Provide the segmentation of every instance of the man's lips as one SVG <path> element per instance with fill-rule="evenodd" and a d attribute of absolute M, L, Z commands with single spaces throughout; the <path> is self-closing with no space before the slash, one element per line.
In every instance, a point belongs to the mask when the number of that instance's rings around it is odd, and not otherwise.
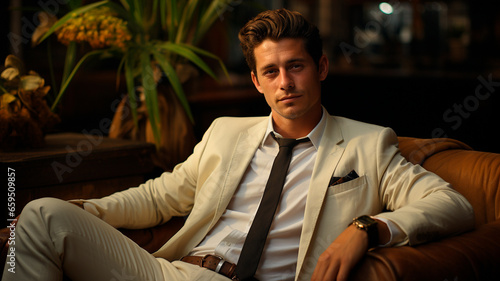
<path fill-rule="evenodd" d="M 301 97 L 301 95 L 289 95 L 282 97 L 278 99 L 278 101 L 285 102 L 293 101 Z"/>

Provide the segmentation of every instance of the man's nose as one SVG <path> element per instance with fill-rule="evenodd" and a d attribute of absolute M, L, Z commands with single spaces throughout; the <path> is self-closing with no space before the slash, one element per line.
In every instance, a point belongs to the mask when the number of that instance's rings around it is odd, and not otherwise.
<path fill-rule="evenodd" d="M 281 90 L 285 91 L 291 89 L 295 87 L 294 82 L 292 78 L 287 71 L 280 71 L 280 86 Z"/>

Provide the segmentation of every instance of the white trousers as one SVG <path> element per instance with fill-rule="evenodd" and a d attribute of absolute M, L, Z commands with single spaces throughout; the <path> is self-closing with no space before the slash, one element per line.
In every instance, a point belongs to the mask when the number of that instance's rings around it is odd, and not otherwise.
<path fill-rule="evenodd" d="M 170 262 L 164 259 L 154 257 L 120 232 L 100 219 L 72 204 L 58 199 L 50 198 L 44 198 L 29 202 L 22 212 L 15 230 L 15 262 L 5 265 L 2 281 L 17 280 L 42 280 L 53 281 L 62 280 L 64 274 L 74 281 L 84 280 L 97 281 L 128 281 L 133 280 L 137 281 L 148 280 L 152 281 L 197 280 L 217 280 L 224 281 L 231 280 L 221 275 L 201 267 L 179 261 Z"/>

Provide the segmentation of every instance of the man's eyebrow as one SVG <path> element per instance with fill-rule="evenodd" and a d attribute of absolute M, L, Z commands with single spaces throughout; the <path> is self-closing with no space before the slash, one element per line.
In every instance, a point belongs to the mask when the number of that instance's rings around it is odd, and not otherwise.
<path fill-rule="evenodd" d="M 295 59 L 291 59 L 287 61 L 287 65 L 288 64 L 296 62 L 302 62 L 306 60 L 303 58 L 293 58 Z"/>
<path fill-rule="evenodd" d="M 272 63 L 269 64 L 264 66 L 259 69 L 261 71 L 263 71 L 267 69 L 272 68 L 276 66 L 276 64 Z"/>

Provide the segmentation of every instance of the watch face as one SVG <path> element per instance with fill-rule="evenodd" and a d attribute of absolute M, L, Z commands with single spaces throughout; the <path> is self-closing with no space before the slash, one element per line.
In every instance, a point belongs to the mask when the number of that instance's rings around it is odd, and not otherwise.
<path fill-rule="evenodd" d="M 370 225 L 376 222 L 375 220 L 368 216 L 361 216 L 356 219 L 356 220 L 361 223 L 365 225 Z"/>
<path fill-rule="evenodd" d="M 379 240 L 377 226 L 377 221 L 368 216 L 364 215 L 354 219 L 353 224 L 358 228 L 367 231 L 368 235 L 368 244 L 370 248 L 378 246 Z"/>

